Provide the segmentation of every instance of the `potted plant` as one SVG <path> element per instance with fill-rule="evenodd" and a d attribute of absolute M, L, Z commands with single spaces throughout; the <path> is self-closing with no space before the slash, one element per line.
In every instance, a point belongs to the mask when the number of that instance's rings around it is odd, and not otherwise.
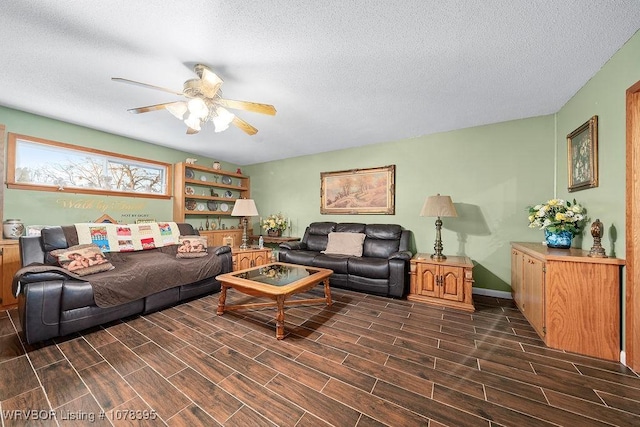
<path fill-rule="evenodd" d="M 547 246 L 553 248 L 570 248 L 573 237 L 582 231 L 586 219 L 584 208 L 574 200 L 573 203 L 560 199 L 552 199 L 543 204 L 528 207 L 529 215 L 529 227 L 544 230 Z"/>
<path fill-rule="evenodd" d="M 261 218 L 260 223 L 262 228 L 267 231 L 267 235 L 273 237 L 279 237 L 283 234 L 281 233 L 286 230 L 288 225 L 288 220 L 281 213 L 269 215 L 264 221 Z"/>

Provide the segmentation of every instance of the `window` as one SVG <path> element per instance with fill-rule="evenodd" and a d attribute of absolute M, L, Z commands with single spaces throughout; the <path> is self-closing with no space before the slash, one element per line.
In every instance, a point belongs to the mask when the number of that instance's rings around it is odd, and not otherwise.
<path fill-rule="evenodd" d="M 134 157 L 32 137 L 9 133 L 7 183 L 9 188 L 48 191 L 65 191 L 90 194 L 114 194 L 126 196 L 161 198 L 170 198 L 170 164 L 152 161 Z"/>

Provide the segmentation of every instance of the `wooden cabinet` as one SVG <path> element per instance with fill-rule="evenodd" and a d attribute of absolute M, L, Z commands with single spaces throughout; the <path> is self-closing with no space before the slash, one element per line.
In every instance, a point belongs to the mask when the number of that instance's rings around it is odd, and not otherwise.
<path fill-rule="evenodd" d="M 411 261 L 410 278 L 410 292 L 406 299 L 471 311 L 475 310 L 472 298 L 472 290 L 473 280 L 472 271 L 473 265 L 469 257 L 451 256 L 442 261 L 435 261 L 431 259 L 429 254 L 418 253 Z"/>
<path fill-rule="evenodd" d="M 613 258 L 588 258 L 588 252 L 578 249 L 551 249 L 541 244 L 531 243 L 512 243 L 511 262 L 511 282 L 513 297 L 516 304 L 540 336 L 549 347 L 615 361 L 619 361 L 620 349 L 620 306 L 621 268 L 624 264 L 624 260 Z"/>
<path fill-rule="evenodd" d="M 15 274 L 21 267 L 19 248 L 18 240 L 0 240 L 0 277 L 2 281 L 0 292 L 0 309 L 6 309 L 16 305 L 17 301 L 12 292 L 12 281 Z"/>
<path fill-rule="evenodd" d="M 232 248 L 233 260 L 233 270 L 235 271 L 254 267 L 267 264 L 271 262 L 271 249 L 265 248 L 261 249 L 257 248 L 242 249 L 236 248 Z"/>
<path fill-rule="evenodd" d="M 182 162 L 175 164 L 174 169 L 173 220 L 177 222 L 185 222 L 188 218 L 204 222 L 206 217 L 219 216 L 230 216 L 233 209 L 234 202 L 239 198 L 250 198 L 250 180 L 247 176 L 237 173 L 210 168 Z"/>

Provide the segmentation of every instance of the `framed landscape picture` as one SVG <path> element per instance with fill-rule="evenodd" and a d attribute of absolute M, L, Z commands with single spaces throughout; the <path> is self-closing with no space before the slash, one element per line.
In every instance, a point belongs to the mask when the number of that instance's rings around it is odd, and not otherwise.
<path fill-rule="evenodd" d="M 598 120 L 598 116 L 594 116 L 567 136 L 568 154 L 568 191 L 571 192 L 599 186 L 598 185 L 598 132 L 597 128 Z"/>
<path fill-rule="evenodd" d="M 374 168 L 360 169 L 321 173 L 321 214 L 382 214 L 395 215 L 395 165 Z"/>

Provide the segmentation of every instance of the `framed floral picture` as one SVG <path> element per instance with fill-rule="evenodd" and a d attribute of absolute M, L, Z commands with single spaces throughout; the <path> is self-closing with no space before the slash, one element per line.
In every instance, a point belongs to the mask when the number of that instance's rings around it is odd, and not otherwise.
<path fill-rule="evenodd" d="M 321 173 L 321 201 L 320 214 L 382 214 L 395 215 L 395 165 L 382 167 Z"/>
<path fill-rule="evenodd" d="M 568 192 L 577 191 L 598 186 L 598 117 L 594 116 L 567 136 L 568 158 Z"/>

